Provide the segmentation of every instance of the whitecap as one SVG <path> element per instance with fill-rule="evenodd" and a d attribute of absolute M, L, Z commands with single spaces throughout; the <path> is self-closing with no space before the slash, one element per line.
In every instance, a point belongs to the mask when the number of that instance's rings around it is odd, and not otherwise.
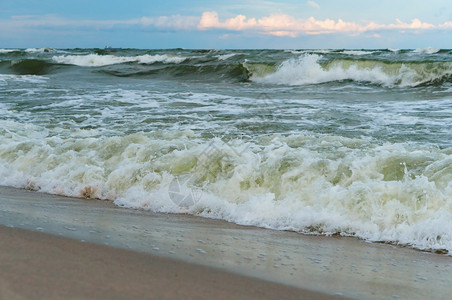
<path fill-rule="evenodd" d="M 426 48 L 419 48 L 412 51 L 415 53 L 432 54 L 439 52 L 439 49 L 437 49 L 432 47 L 428 47 Z"/>
<path fill-rule="evenodd" d="M 101 55 L 95 54 L 89 54 L 87 55 L 76 55 L 54 56 L 52 58 L 55 62 L 63 64 L 70 64 L 79 66 L 90 67 L 95 67 L 118 64 L 130 62 L 137 62 L 143 64 L 152 64 L 157 62 L 166 63 L 174 63 L 178 64 L 188 59 L 184 57 L 165 55 L 152 55 L 130 56 Z"/>

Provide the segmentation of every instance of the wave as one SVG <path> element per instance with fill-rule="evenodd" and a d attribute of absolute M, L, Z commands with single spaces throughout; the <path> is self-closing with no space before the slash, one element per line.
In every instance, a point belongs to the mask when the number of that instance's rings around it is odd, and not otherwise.
<path fill-rule="evenodd" d="M 6 49 L 2 48 L 4 49 L 0 49 L 0 54 L 11 54 L 32 55 L 50 54 L 61 53 L 70 53 L 67 51 L 58 49 L 48 48 L 37 48 L 17 49 L 19 48 L 13 49 Z"/>
<path fill-rule="evenodd" d="M 18 52 L 22 50 L 17 49 L 0 49 L 0 54 L 7 53 Z"/>
<path fill-rule="evenodd" d="M 218 55 L 215 56 L 218 60 L 223 61 L 235 56 L 239 54 L 236 53 L 232 53 L 228 54 Z"/>
<path fill-rule="evenodd" d="M 52 59 L 56 62 L 62 64 L 67 64 L 80 66 L 87 67 L 95 67 L 134 62 L 142 64 L 167 63 L 172 63 L 176 64 L 181 63 L 188 58 L 177 56 L 165 55 L 152 55 L 128 56 L 102 55 L 94 54 L 89 54 L 87 55 L 77 55 L 55 56 Z"/>
<path fill-rule="evenodd" d="M 41 75 L 50 74 L 54 72 L 60 72 L 71 66 L 86 67 L 100 67 L 117 66 L 115 67 L 97 69 L 96 72 L 120 77 L 143 77 L 148 76 L 162 78 L 174 78 L 174 77 L 191 79 L 216 80 L 248 81 L 252 73 L 255 74 L 265 75 L 275 70 L 274 65 L 270 64 L 234 63 L 213 63 L 209 60 L 201 58 L 187 58 L 162 55 L 145 55 L 133 57 L 120 57 L 108 55 L 101 56 L 94 54 L 80 56 L 63 56 L 53 57 L 52 61 L 40 59 L 25 59 L 0 61 L 0 70 L 4 69 L 9 73 L 21 75 Z M 227 60 L 233 56 L 222 58 L 213 58 L 216 60 Z M 140 66 L 134 65 L 124 66 L 124 63 L 142 65 Z"/>
<path fill-rule="evenodd" d="M 329 61 L 323 61 L 321 56 L 314 54 L 306 54 L 298 57 L 289 59 L 281 63 L 275 72 L 267 75 L 263 77 L 254 75 L 251 80 L 262 83 L 280 84 L 289 85 L 300 85 L 317 84 L 338 81 L 350 80 L 358 82 L 365 82 L 390 87 L 396 86 L 403 87 L 413 87 L 421 85 L 440 85 L 446 82 L 451 82 L 452 78 L 452 62 L 392 62 L 379 60 L 363 59 L 358 60 L 352 59 L 333 59 Z"/>
<path fill-rule="evenodd" d="M 415 53 L 432 54 L 438 53 L 440 50 L 435 48 L 429 47 L 425 48 L 419 48 L 414 50 L 413 52 Z"/>
<path fill-rule="evenodd" d="M 56 52 L 58 51 L 52 48 L 29 48 L 24 50 L 26 51 L 24 52 L 35 53 L 43 53 L 52 52 Z"/>
<path fill-rule="evenodd" d="M 376 51 L 364 50 L 344 50 L 340 52 L 343 54 L 350 55 L 354 55 L 359 56 L 372 54 L 377 52 Z"/>
<path fill-rule="evenodd" d="M 366 49 L 358 50 L 346 50 L 340 49 L 342 50 L 324 49 L 314 49 L 312 50 L 285 50 L 285 52 L 289 52 L 293 54 L 319 54 L 323 55 L 332 54 L 341 54 L 353 56 L 357 56 L 368 55 L 381 52 L 385 50 L 364 50 Z"/>
<path fill-rule="evenodd" d="M 53 50 L 49 53 L 14 51 L 1 54 L 0 70 L 16 74 L 43 75 L 55 72 L 74 71 L 74 67 L 80 67 L 76 72 L 94 72 L 123 77 L 142 76 L 158 77 L 166 79 L 172 77 L 211 81 L 216 80 L 230 80 L 234 82 L 251 81 L 266 84 L 289 85 L 289 86 L 319 84 L 346 81 L 392 87 L 440 86 L 452 82 L 452 63 L 449 56 L 449 50 L 439 50 L 438 54 L 430 55 L 431 49 L 427 48 L 416 54 L 411 50 L 298 50 L 274 51 L 242 51 L 238 52 L 213 50 L 187 51 L 168 50 L 165 54 L 152 54 L 144 51 L 131 49 L 119 50 L 113 54 L 101 55 L 80 49 L 72 50 L 72 54 L 59 53 L 63 50 Z"/>
<path fill-rule="evenodd" d="M 109 70 L 101 70 L 102 73 L 120 77 L 147 77 L 145 76 L 163 78 L 185 78 L 191 80 L 202 80 L 207 81 L 230 80 L 234 82 L 239 82 L 248 81 L 253 71 L 258 71 L 259 64 L 252 64 L 232 63 L 230 64 L 181 64 L 175 65 L 173 64 L 161 66 L 155 66 L 151 68 L 140 69 L 132 68 L 125 68 Z"/>
<path fill-rule="evenodd" d="M 14 61 L 10 62 L 9 69 L 13 71 L 15 74 L 26 75 L 43 75 L 48 74 L 55 65 L 51 63 L 44 60 L 36 59 L 24 59 L 22 60 Z"/>
<path fill-rule="evenodd" d="M 20 75 L 4 74 L 0 74 L 0 85 L 2 85 L 6 84 L 11 81 L 19 82 L 40 83 L 45 83 L 48 79 L 47 77 L 34 75 Z"/>
<path fill-rule="evenodd" d="M 159 212 L 186 213 L 212 218 L 217 218 L 240 224 L 307 233 L 355 236 L 366 240 L 407 245 L 420 249 L 446 252 L 452 250 L 452 150 L 410 145 L 402 143 L 379 145 L 363 139 L 351 139 L 335 136 L 312 136 L 300 134 L 288 136 L 271 136 L 252 141 L 209 139 L 202 139 L 190 131 L 142 133 L 121 136 L 103 137 L 76 133 L 64 138 L 51 135 L 44 127 L 0 120 L 0 184 L 42 191 L 61 195 L 107 199 L 122 207 L 148 209 Z"/>

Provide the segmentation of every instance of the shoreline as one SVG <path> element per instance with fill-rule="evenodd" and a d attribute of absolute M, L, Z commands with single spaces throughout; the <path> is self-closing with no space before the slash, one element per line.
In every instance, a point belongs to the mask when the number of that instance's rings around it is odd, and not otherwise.
<path fill-rule="evenodd" d="M 85 243 L 70 239 L 47 234 L 20 229 L 0 226 L 0 288 L 0 299 L 146 299 L 275 299 L 279 297 L 286 299 L 325 299 L 336 298 L 319 293 L 239 275 L 212 268 L 163 257 L 90 243 Z"/>
<path fill-rule="evenodd" d="M 137 254 L 158 258 L 174 260 L 196 266 L 263 281 L 298 289 L 322 293 L 323 297 L 336 295 L 363 299 L 447 297 L 451 285 L 452 257 L 386 244 L 370 243 L 355 238 L 339 237 L 309 236 L 296 233 L 236 225 L 225 221 L 208 219 L 194 216 L 157 213 L 120 208 L 107 201 L 74 198 L 52 195 L 7 187 L 0 187 L 0 225 L 38 231 L 30 236 L 39 236 L 43 233 L 72 239 L 75 244 L 100 246 L 121 251 L 133 250 Z"/>

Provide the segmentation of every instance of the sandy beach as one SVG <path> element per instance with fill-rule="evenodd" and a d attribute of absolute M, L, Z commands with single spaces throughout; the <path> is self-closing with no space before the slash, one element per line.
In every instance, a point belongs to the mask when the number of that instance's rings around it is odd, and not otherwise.
<path fill-rule="evenodd" d="M 307 298 L 312 299 L 327 299 L 332 298 L 323 294 L 256 279 L 181 261 L 147 254 L 88 243 L 84 243 L 65 238 L 19 229 L 0 227 L 0 266 L 0 299 L 274 299 L 278 298 L 291 299 Z"/>
<path fill-rule="evenodd" d="M 206 299 L 319 298 L 342 297 L 365 299 L 419 299 L 423 298 L 440 299 L 450 294 L 452 263 L 451 257 L 383 244 L 371 244 L 354 238 L 307 236 L 296 233 L 241 226 L 225 222 L 184 215 L 161 214 L 115 207 L 111 202 L 63 197 L 12 188 L 0 187 L 0 233 L 2 242 L 0 246 L 0 299 L 59 298 L 143 298 L 174 299 L 187 298 Z"/>
<path fill-rule="evenodd" d="M 372 35 L 361 44 L 350 43 L 324 48 L 320 42 L 310 50 L 304 40 L 293 48 L 284 43 L 265 41 L 243 49 L 231 35 L 231 49 L 215 43 L 208 47 L 185 48 L 181 39 L 174 39 L 170 48 L 154 39 L 142 48 L 132 44 L 100 50 L 96 41 L 75 40 L 65 46 L 55 37 L 48 46 L 24 39 L 21 47 L 9 42 L 0 47 L 0 217 L 2 251 L 0 265 L 1 298 L 144 298 L 285 298 L 340 297 L 356 299 L 446 299 L 452 293 L 452 136 L 451 99 L 452 50 L 417 43 L 395 47 L 383 42 L 375 49 Z M 274 31 L 282 40 L 293 36 L 285 31 Z M 130 27 L 126 21 L 114 29 Z"/>

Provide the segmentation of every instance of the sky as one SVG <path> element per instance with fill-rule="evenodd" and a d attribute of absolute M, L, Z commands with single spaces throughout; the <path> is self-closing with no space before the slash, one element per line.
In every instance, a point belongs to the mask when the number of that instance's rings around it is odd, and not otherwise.
<path fill-rule="evenodd" d="M 252 48 L 279 49 L 374 49 L 378 48 L 411 49 L 431 47 L 439 49 L 452 48 L 452 0 L 446 0 L 305 0 L 261 1 L 254 0 L 204 1 L 98 0 L 0 0 L 0 48 L 29 48 L 33 47 L 70 48 L 102 48 L 107 45 L 114 47 L 152 49 L 175 48 L 200 49 L 248 49 Z"/>

